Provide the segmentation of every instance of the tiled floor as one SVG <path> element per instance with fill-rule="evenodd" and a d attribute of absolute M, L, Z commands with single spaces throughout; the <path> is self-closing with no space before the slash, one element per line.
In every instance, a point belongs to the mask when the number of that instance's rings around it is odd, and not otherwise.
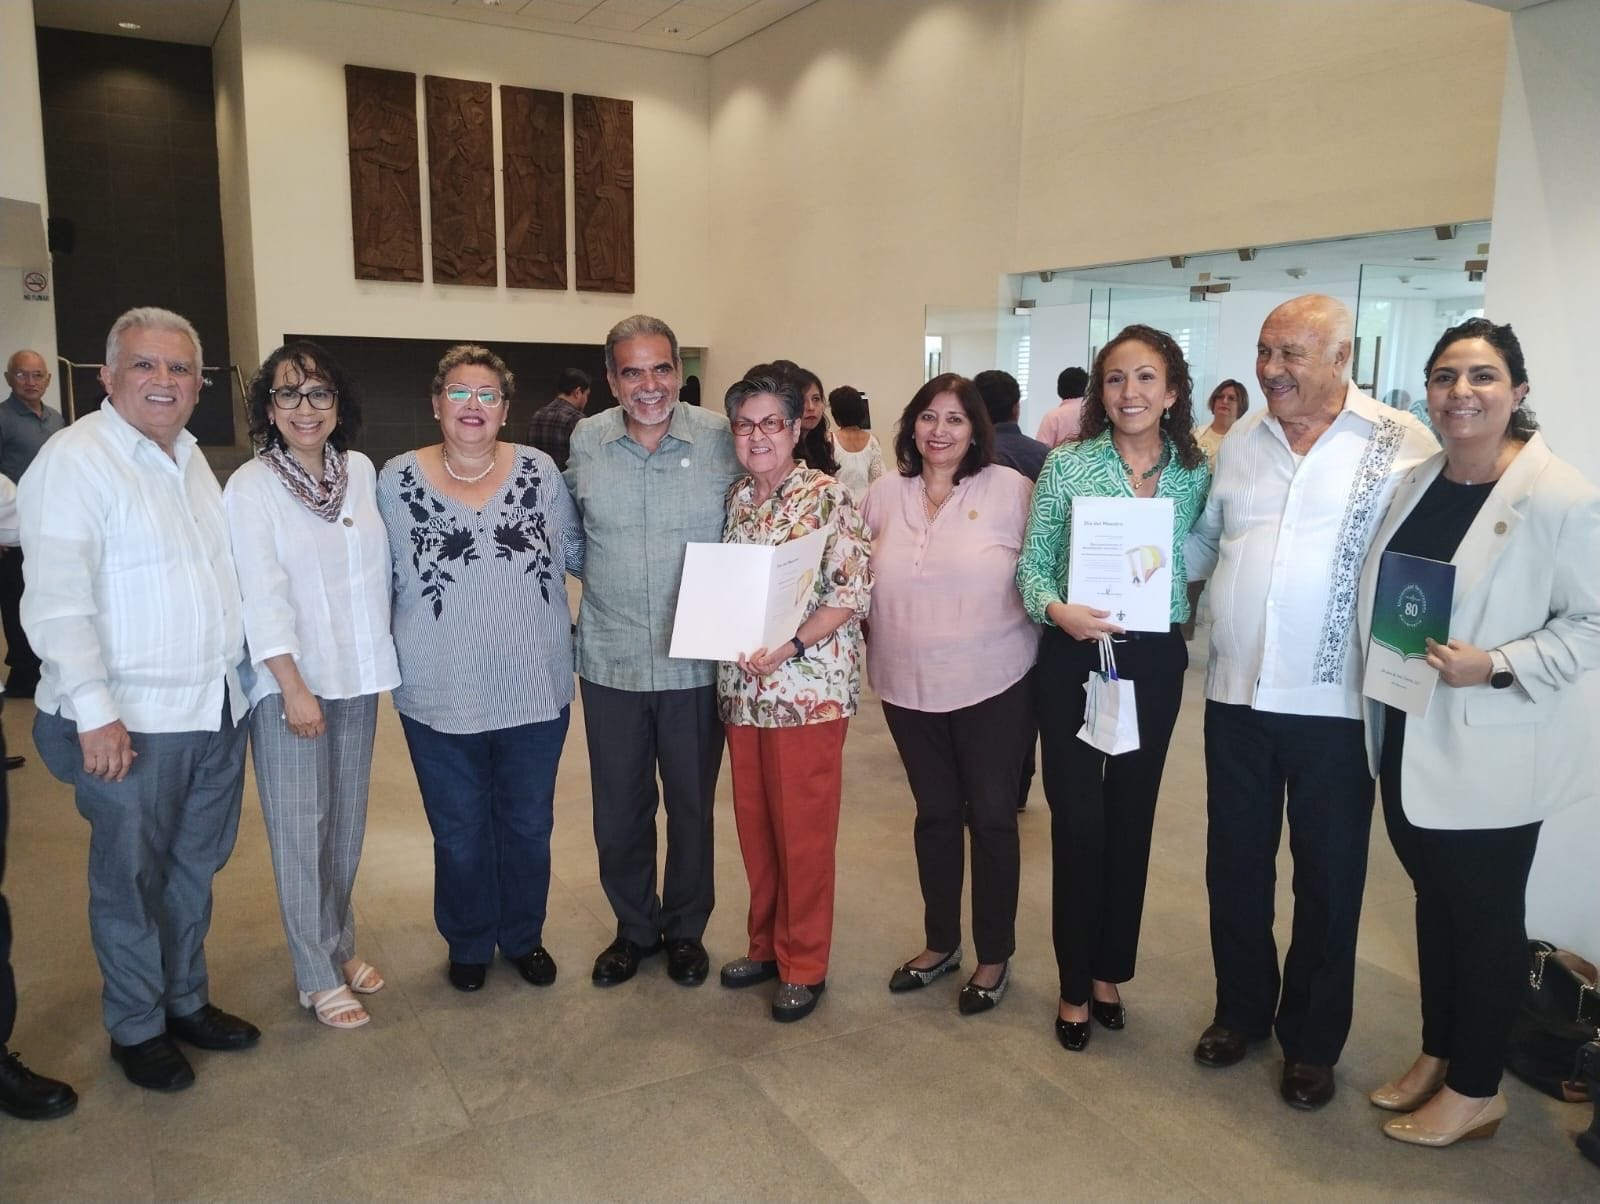
<path fill-rule="evenodd" d="M 1054 973 L 1049 936 L 1049 830 L 1040 787 L 1021 819 L 1024 865 L 1014 986 L 996 1013 L 965 1020 L 954 1012 L 959 975 L 917 995 L 890 997 L 888 972 L 921 946 L 909 795 L 877 704 L 868 699 L 847 743 L 836 937 L 828 993 L 811 1019 L 780 1027 L 766 1017 L 767 990 L 680 989 L 653 958 L 630 985 L 602 992 L 588 982 L 589 962 L 613 933 L 590 838 L 587 760 L 580 719 L 574 723 L 560 773 L 547 944 L 563 969 L 555 987 L 536 991 L 499 964 L 481 995 L 460 996 L 443 981 L 443 947 L 431 923 L 431 845 L 397 720 L 387 705 L 381 717 L 369 831 L 358 890 L 361 952 L 388 976 L 368 1028 L 345 1034 L 320 1027 L 296 1006 L 252 779 L 237 852 L 217 882 L 210 954 L 214 999 L 260 1023 L 265 1040 L 249 1054 L 197 1054 L 197 1087 L 169 1098 L 131 1088 L 107 1059 L 85 913 L 86 825 L 31 751 L 29 703 L 5 707 L 7 737 L 30 761 L 10 778 L 13 804 L 10 880 L 22 1014 L 13 1044 L 35 1068 L 70 1079 L 83 1097 L 72 1118 L 40 1125 L 0 1118 L 0 1200 L 448 1198 L 1379 1198 L 1600 1199 L 1600 1171 L 1577 1156 L 1571 1141 L 1586 1115 L 1508 1081 L 1512 1112 L 1495 1139 L 1435 1153 L 1385 1141 L 1364 1092 L 1408 1063 L 1418 1026 L 1409 889 L 1377 825 L 1363 926 L 1355 1026 L 1332 1105 L 1316 1115 L 1290 1111 L 1276 1097 L 1277 1060 L 1267 1047 L 1228 1072 L 1198 1068 L 1189 1051 L 1209 1016 L 1212 985 L 1203 879 L 1204 809 L 1199 667 L 1192 671 L 1158 819 L 1139 976 L 1125 991 L 1131 1020 L 1125 1033 L 1097 1032 L 1087 1053 L 1066 1055 L 1052 1037 Z M 745 888 L 725 783 L 719 797 L 718 906 L 706 938 L 714 964 L 742 953 Z"/>

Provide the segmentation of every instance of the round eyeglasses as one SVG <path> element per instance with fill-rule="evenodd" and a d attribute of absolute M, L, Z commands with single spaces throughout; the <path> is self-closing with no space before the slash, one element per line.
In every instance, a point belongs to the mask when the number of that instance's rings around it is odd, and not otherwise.
<path fill-rule="evenodd" d="M 454 405 L 464 405 L 475 398 L 480 407 L 487 409 L 497 408 L 504 402 L 503 394 L 499 389 L 485 386 L 475 388 L 461 383 L 447 383 L 444 387 L 443 396 Z"/>
<path fill-rule="evenodd" d="M 309 402 L 313 409 L 323 411 L 333 408 L 337 400 L 338 395 L 336 390 L 326 387 L 317 387 L 303 391 L 292 387 L 282 387 L 271 391 L 273 402 L 278 409 L 289 411 L 297 410 L 303 401 Z"/>
<path fill-rule="evenodd" d="M 762 432 L 769 435 L 777 434 L 790 424 L 792 420 L 776 415 L 768 415 L 757 421 L 744 418 L 733 419 L 730 423 L 732 434 L 742 437 L 748 437 L 759 427 Z"/>

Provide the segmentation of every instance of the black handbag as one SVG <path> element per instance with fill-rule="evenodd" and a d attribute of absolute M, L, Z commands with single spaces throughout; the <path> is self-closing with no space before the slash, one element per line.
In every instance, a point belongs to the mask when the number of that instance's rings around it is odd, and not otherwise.
<path fill-rule="evenodd" d="M 1548 1095 L 1567 1102 L 1589 1102 L 1591 1095 L 1590 1085 L 1579 1069 L 1580 1053 L 1585 1044 L 1600 1039 L 1600 989 L 1596 967 L 1579 956 L 1540 940 L 1530 940 L 1528 987 L 1513 1025 L 1506 1067 L 1519 1078 Z"/>
<path fill-rule="evenodd" d="M 1577 1076 L 1586 1083 L 1595 1102 L 1595 1113 L 1589 1129 L 1576 1135 L 1576 1142 L 1580 1150 L 1591 1162 L 1600 1165 L 1600 1039 L 1582 1046 L 1579 1055 L 1579 1071 Z"/>

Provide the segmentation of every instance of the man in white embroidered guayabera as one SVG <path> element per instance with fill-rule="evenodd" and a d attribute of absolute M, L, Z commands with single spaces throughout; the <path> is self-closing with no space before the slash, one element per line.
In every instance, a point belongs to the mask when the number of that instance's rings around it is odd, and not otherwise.
<path fill-rule="evenodd" d="M 111 1053 L 131 1083 L 168 1092 L 190 1086 L 195 1074 L 173 1038 L 207 1050 L 241 1050 L 258 1042 L 259 1030 L 210 1003 L 203 943 L 210 923 L 212 880 L 232 852 L 240 813 L 248 705 L 236 671 L 245 653 L 240 601 L 219 486 L 186 425 L 199 399 L 202 357 L 199 338 L 189 321 L 164 309 L 138 308 L 121 315 L 111 329 L 101 379 L 109 397 L 99 408 L 50 438 L 21 483 L 18 500 L 26 582 L 20 617 L 43 667 L 36 695 L 35 745 L 52 774 L 75 790 L 76 805 L 91 827 L 88 879 L 90 932 L 103 977 L 103 1021 L 111 1036 Z"/>
<path fill-rule="evenodd" d="M 1212 950 L 1217 981 L 1216 1011 L 1194 1052 L 1201 1065 L 1224 1068 L 1245 1058 L 1249 1044 L 1275 1033 L 1285 1057 L 1279 1090 L 1287 1103 L 1302 1110 L 1320 1107 L 1334 1095 L 1333 1071 L 1350 1028 L 1357 928 L 1364 885 L 1374 786 L 1365 758 L 1360 703 L 1362 658 L 1353 623 L 1362 562 L 1398 481 L 1438 446 L 1418 420 L 1364 395 L 1351 383 L 1352 317 L 1346 306 L 1329 296 L 1307 295 L 1286 302 L 1266 317 L 1257 348 L 1257 374 L 1268 405 L 1243 417 L 1222 444 L 1209 501 L 1185 548 L 1191 580 L 1210 576 L 1214 615 L 1206 683 L 1205 751 L 1208 781 L 1208 885 Z M 1295 901 L 1291 944 L 1280 973 L 1273 933 L 1275 862 L 1286 810 L 1289 824 Z"/>

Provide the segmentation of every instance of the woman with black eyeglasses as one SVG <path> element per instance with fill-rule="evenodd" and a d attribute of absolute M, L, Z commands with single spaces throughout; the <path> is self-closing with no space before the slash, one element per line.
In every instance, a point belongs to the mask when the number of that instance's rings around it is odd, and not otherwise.
<path fill-rule="evenodd" d="M 354 1028 L 371 1018 L 353 993 L 372 994 L 385 984 L 380 972 L 356 956 L 351 894 L 363 842 L 378 696 L 400 682 L 395 647 L 390 632 L 388 541 L 377 504 L 373 464 L 348 446 L 359 426 L 358 398 L 341 368 L 323 348 L 297 341 L 275 350 L 252 381 L 247 402 L 256 457 L 233 474 L 224 493 L 253 674 L 247 674 L 253 759 L 300 1002 L 331 1028 Z"/>
<path fill-rule="evenodd" d="M 558 972 L 542 937 L 549 888 L 554 786 L 574 689 L 566 572 L 581 572 L 585 547 L 580 519 L 560 473 L 544 451 L 500 441 L 513 390 L 513 376 L 499 356 L 481 346 L 461 345 L 447 351 L 435 374 L 430 399 L 442 442 L 391 459 L 379 476 L 378 501 L 391 547 L 395 639 L 403 682 L 394 695 L 435 844 L 435 921 L 448 946 L 449 982 L 463 992 L 482 988 L 496 949 L 533 985 L 550 985 Z"/>

